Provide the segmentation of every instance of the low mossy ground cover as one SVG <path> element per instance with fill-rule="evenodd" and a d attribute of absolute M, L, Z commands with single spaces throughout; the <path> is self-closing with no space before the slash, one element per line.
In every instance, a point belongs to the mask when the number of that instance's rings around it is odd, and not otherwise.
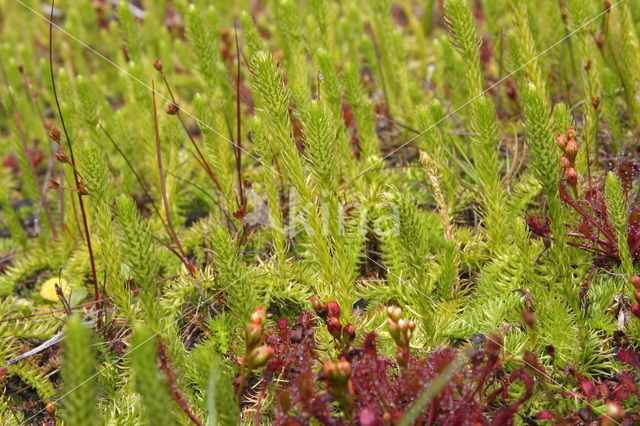
<path fill-rule="evenodd" d="M 61 0 L 51 5 L 32 0 L 0 0 L 0 361 L 0 420 L 5 424 L 338 424 L 633 424 L 640 421 L 640 223 L 638 145 L 640 118 L 640 1 L 604 1 L 459 0 L 280 0 L 221 2 L 174 0 Z"/>

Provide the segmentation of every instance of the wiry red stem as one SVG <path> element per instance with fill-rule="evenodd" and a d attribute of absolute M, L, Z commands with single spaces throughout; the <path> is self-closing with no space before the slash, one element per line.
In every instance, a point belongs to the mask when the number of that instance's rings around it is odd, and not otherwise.
<path fill-rule="evenodd" d="M 237 32 L 237 24 L 235 27 L 235 35 L 237 63 L 236 90 L 236 104 L 237 126 L 237 142 L 235 146 L 236 158 L 236 163 L 238 186 L 241 210 L 245 207 L 245 201 L 243 189 L 241 160 L 242 156 L 242 144 L 241 123 L 242 119 L 241 115 L 240 86 L 241 75 L 240 70 L 240 51 Z"/>
<path fill-rule="evenodd" d="M 192 275 L 196 275 L 196 269 L 187 257 L 174 230 L 171 220 L 164 179 L 160 143 L 160 139 L 158 126 L 157 111 L 155 93 L 155 88 L 152 87 L 153 110 L 154 116 L 154 124 L 157 159 L 158 168 L 160 180 L 162 197 L 164 206 L 167 224 L 167 230 L 169 233 L 170 237 L 178 249 L 180 253 L 181 260 L 188 269 Z"/>
<path fill-rule="evenodd" d="M 76 189 L 80 189 L 80 184 L 71 142 L 66 127 L 63 117 L 57 93 L 53 68 L 52 40 L 53 28 L 53 13 L 55 0 L 51 0 L 51 9 L 49 23 L 49 65 L 52 83 L 52 87 L 56 105 L 59 114 L 62 127 L 66 138 L 73 170 Z M 94 288 L 94 302 L 98 311 L 97 324 L 98 329 L 101 328 L 102 320 L 102 315 L 100 309 L 100 300 L 94 259 L 87 218 L 83 200 L 80 192 L 77 192 L 83 222 L 85 237 L 87 243 Z"/>
<path fill-rule="evenodd" d="M 163 70 L 160 70 L 163 80 L 171 98 L 173 104 L 177 106 L 177 110 L 176 114 L 185 132 L 189 138 L 196 151 L 198 155 L 196 158 L 201 166 L 205 170 L 219 190 L 222 191 L 221 185 L 217 177 L 209 165 L 195 140 L 189 131 L 183 118 L 181 114 L 181 108 L 176 102 L 176 101 L 165 74 L 164 74 Z"/>
<path fill-rule="evenodd" d="M 187 404 L 181 396 L 176 383 L 176 378 L 169 363 L 165 350 L 165 345 L 158 339 L 158 357 L 161 370 L 163 371 L 167 378 L 171 394 L 176 403 L 195 425 L 199 426 L 203 426 L 202 424 L 190 410 Z"/>

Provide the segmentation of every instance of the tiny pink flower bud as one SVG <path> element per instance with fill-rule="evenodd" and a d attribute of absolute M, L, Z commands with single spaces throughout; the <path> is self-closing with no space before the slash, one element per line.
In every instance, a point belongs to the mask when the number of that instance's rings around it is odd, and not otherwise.
<path fill-rule="evenodd" d="M 577 181 L 577 174 L 574 168 L 570 167 L 571 168 L 566 168 L 564 172 L 564 180 L 571 185 L 575 192 L 576 189 Z"/>
<path fill-rule="evenodd" d="M 397 322 L 401 319 L 403 311 L 402 310 L 400 307 L 393 307 L 393 310 L 391 315 L 390 316 L 393 321 Z"/>
<path fill-rule="evenodd" d="M 632 275 L 631 280 L 632 285 L 637 289 L 640 289 L 640 276 L 636 275 Z"/>
<path fill-rule="evenodd" d="M 577 141 L 573 138 L 571 138 L 567 143 L 565 150 L 565 152 L 568 158 L 572 161 L 574 161 L 579 149 L 578 146 Z"/>
<path fill-rule="evenodd" d="M 572 139 L 576 137 L 576 133 L 574 128 L 572 127 L 574 126 L 568 126 L 566 134 L 568 139 Z"/>
<path fill-rule="evenodd" d="M 565 134 L 558 132 L 557 141 L 556 141 L 559 148 L 564 151 L 566 147 L 567 142 L 567 138 Z"/>
<path fill-rule="evenodd" d="M 402 333 L 406 333 L 408 329 L 408 324 L 404 319 L 400 319 L 397 323 L 398 327 Z"/>
<path fill-rule="evenodd" d="M 334 380 L 336 376 L 337 372 L 337 368 L 336 364 L 330 361 L 324 361 L 323 364 L 323 373 L 326 379 L 330 380 Z"/>
<path fill-rule="evenodd" d="M 387 315 L 391 318 L 393 314 L 395 306 L 388 306 L 387 308 L 386 306 L 386 311 Z"/>
<path fill-rule="evenodd" d="M 248 348 L 253 347 L 261 341 L 262 335 L 262 325 L 258 324 L 252 322 L 247 325 L 246 330 L 246 344 Z"/>
<path fill-rule="evenodd" d="M 640 305 L 640 289 L 639 289 L 637 290 L 636 291 L 634 295 L 636 300 Z"/>
<path fill-rule="evenodd" d="M 560 159 L 559 163 L 563 169 L 567 169 L 567 168 L 571 167 L 571 162 L 567 156 L 565 155 L 563 155 Z"/>
<path fill-rule="evenodd" d="M 310 298 L 309 299 L 313 308 L 316 312 L 323 307 L 319 299 L 314 296 L 310 296 Z"/>
<path fill-rule="evenodd" d="M 631 311 L 636 317 L 640 319 L 640 305 L 638 304 L 632 304 L 631 307 Z"/>
<path fill-rule="evenodd" d="M 264 345 L 252 350 L 249 356 L 248 363 L 249 368 L 252 369 L 259 368 L 265 365 L 269 360 L 275 353 L 274 349 L 268 346 Z"/>
<path fill-rule="evenodd" d="M 398 323 L 394 322 L 390 317 L 388 320 L 387 318 L 387 324 L 389 331 L 390 334 L 395 340 L 397 335 L 398 337 L 400 333 L 400 330 L 398 326 Z"/>
<path fill-rule="evenodd" d="M 342 356 L 336 365 L 338 374 L 340 379 L 345 381 L 350 377 L 351 373 L 351 364 L 343 357 Z"/>
<path fill-rule="evenodd" d="M 266 313 L 263 308 L 260 304 L 252 313 L 250 317 L 250 322 L 256 324 L 261 325 L 266 316 Z"/>

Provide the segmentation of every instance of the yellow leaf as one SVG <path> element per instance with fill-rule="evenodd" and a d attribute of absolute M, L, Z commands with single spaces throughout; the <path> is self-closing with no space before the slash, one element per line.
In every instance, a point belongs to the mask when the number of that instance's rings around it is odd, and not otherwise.
<path fill-rule="evenodd" d="M 71 288 L 65 279 L 56 277 L 49 279 L 43 283 L 40 291 L 40 295 L 46 300 L 53 301 L 57 301 L 59 300 L 58 296 L 56 292 L 55 285 L 58 284 L 62 290 L 63 293 L 67 298 L 71 292 Z"/>

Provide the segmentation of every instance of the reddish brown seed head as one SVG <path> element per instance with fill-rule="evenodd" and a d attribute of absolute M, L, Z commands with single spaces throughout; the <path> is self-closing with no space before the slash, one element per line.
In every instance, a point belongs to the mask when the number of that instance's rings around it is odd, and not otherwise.
<path fill-rule="evenodd" d="M 632 304 L 631 309 L 631 311 L 636 317 L 640 319 L 640 305 L 638 304 Z"/>
<path fill-rule="evenodd" d="M 50 138 L 54 141 L 59 144 L 61 140 L 61 134 L 59 130 L 55 127 L 52 127 L 49 133 Z"/>
<path fill-rule="evenodd" d="M 634 274 L 633 276 L 632 274 L 631 281 L 632 285 L 637 289 L 640 289 L 640 276 Z"/>
<path fill-rule="evenodd" d="M 47 187 L 51 189 L 59 189 L 61 186 L 60 182 L 57 180 L 53 178 L 49 178 L 49 183 L 48 181 Z"/>
<path fill-rule="evenodd" d="M 170 115 L 176 115 L 179 111 L 180 108 L 179 107 L 177 104 L 172 102 L 167 106 L 166 113 Z"/>
<path fill-rule="evenodd" d="M 61 150 L 57 150 L 59 151 L 54 152 L 54 156 L 58 162 L 63 163 L 68 163 L 69 161 L 69 159 L 65 152 Z"/>
<path fill-rule="evenodd" d="M 158 60 L 153 63 L 154 68 L 158 71 L 161 72 L 163 71 L 163 64 L 161 60 Z"/>

